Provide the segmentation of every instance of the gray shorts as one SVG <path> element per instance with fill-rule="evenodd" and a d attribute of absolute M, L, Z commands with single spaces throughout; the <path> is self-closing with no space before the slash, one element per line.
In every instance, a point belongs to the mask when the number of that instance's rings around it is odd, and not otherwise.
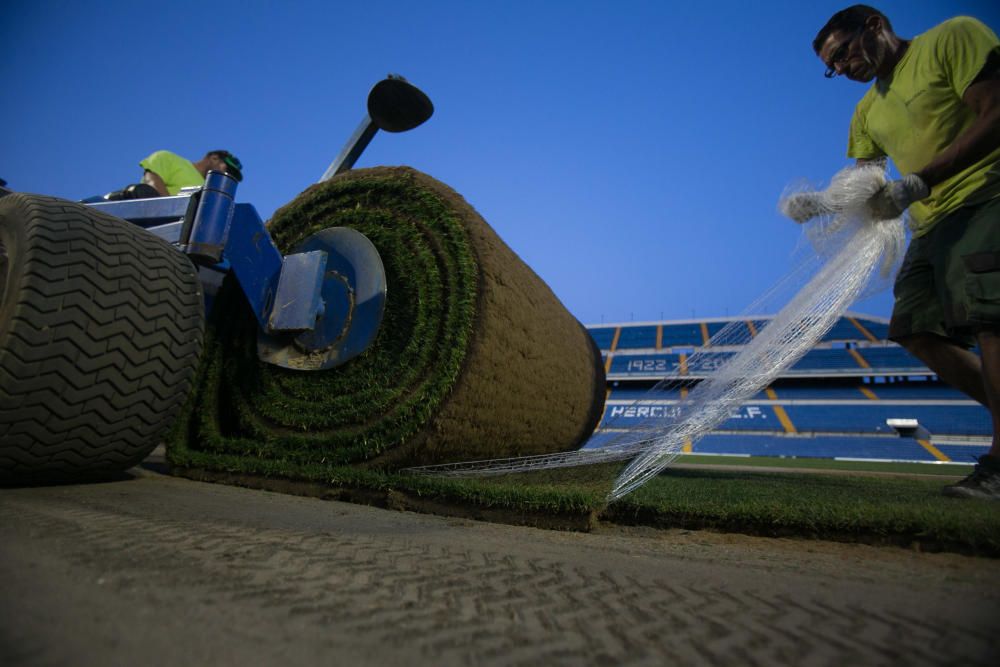
<path fill-rule="evenodd" d="M 939 220 L 925 236 L 912 239 L 894 285 L 895 302 L 889 329 L 889 338 L 895 341 L 915 334 L 930 333 L 950 338 L 968 348 L 975 344 L 974 333 L 982 329 L 1000 330 L 1000 197 L 975 206 L 963 207 Z"/>

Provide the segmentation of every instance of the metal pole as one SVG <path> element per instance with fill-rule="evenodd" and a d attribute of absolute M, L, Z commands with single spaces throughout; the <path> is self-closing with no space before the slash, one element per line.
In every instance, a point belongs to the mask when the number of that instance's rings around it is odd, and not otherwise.
<path fill-rule="evenodd" d="M 351 169 L 379 129 L 369 115 L 367 114 L 339 154 L 324 173 L 319 182 L 324 182 L 338 174 Z"/>

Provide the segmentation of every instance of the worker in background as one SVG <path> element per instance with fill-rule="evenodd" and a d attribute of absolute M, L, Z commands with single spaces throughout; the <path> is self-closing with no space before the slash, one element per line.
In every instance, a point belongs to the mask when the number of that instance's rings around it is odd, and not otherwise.
<path fill-rule="evenodd" d="M 142 182 L 154 188 L 160 196 L 176 195 L 182 187 L 200 186 L 204 184 L 206 175 L 210 170 L 226 173 L 238 181 L 242 181 L 242 163 L 227 150 L 214 150 L 207 153 L 199 161 L 192 162 L 167 150 L 159 150 L 142 160 L 140 164 L 144 171 Z"/>
<path fill-rule="evenodd" d="M 860 83 L 873 83 L 857 105 L 850 126 L 847 154 L 860 164 L 891 159 L 902 177 L 889 183 L 868 202 L 875 219 L 894 219 L 908 210 L 912 239 L 894 286 L 895 301 L 888 336 L 926 364 L 940 378 L 986 406 L 991 413 L 994 433 L 991 448 L 967 478 L 943 490 L 949 496 L 1000 499 L 1000 43 L 992 29 L 970 17 L 955 17 L 909 40 L 895 35 L 888 18 L 875 8 L 856 4 L 835 14 L 817 34 L 812 47 L 826 68 L 826 78 L 841 76 Z M 794 217 L 799 223 L 819 213 L 804 201 Z M 980 356 L 970 351 L 978 344 Z"/>
<path fill-rule="evenodd" d="M 199 187 L 204 185 L 206 176 L 209 170 L 226 173 L 238 181 L 242 181 L 242 165 L 238 158 L 227 150 L 211 150 L 200 160 L 192 162 L 170 151 L 158 150 L 139 162 L 144 171 L 141 183 L 130 185 L 118 191 L 101 196 L 82 200 L 86 202 L 103 201 L 113 201 L 175 195 L 184 187 Z"/>

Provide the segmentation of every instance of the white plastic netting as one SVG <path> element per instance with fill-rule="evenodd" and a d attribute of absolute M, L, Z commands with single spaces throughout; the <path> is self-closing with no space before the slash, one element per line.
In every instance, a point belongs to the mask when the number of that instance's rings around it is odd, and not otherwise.
<path fill-rule="evenodd" d="M 614 484 L 608 500 L 614 501 L 630 493 L 658 474 L 689 446 L 714 429 L 813 348 L 855 301 L 887 287 L 900 261 L 906 239 L 902 219 L 873 221 L 865 202 L 887 182 L 884 169 L 878 165 L 847 168 L 835 175 L 827 189 L 809 193 L 786 193 L 778 207 L 787 214 L 789 203 L 805 194 L 820 215 L 803 225 L 805 243 L 799 247 L 800 259 L 787 275 L 689 357 L 678 374 L 660 382 L 635 403 L 663 405 L 636 425 L 623 427 L 613 418 L 601 427 L 610 436 L 601 446 L 556 454 L 466 462 L 411 468 L 408 472 L 450 476 L 480 476 L 584 465 L 631 459 Z M 693 374 L 704 378 L 692 385 Z M 777 311 L 771 318 L 759 314 Z"/>

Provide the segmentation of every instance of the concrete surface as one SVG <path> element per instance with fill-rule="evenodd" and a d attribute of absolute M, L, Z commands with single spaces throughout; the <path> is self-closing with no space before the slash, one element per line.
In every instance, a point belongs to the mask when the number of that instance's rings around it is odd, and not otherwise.
<path fill-rule="evenodd" d="M 97 484 L 0 490 L 0 665 L 470 665 L 1000 665 L 1000 561 L 817 541 L 756 538 L 707 532 L 605 529 L 593 534 L 564 533 L 405 513 L 189 481 L 138 469 L 122 480 Z"/>

